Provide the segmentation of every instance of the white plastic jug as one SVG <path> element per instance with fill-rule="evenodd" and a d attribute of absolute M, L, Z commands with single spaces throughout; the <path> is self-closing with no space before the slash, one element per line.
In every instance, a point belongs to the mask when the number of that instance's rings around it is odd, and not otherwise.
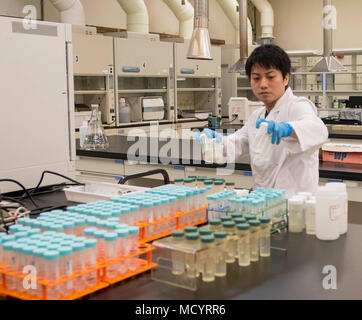
<path fill-rule="evenodd" d="M 126 103 L 124 98 L 120 98 L 119 109 L 119 123 L 130 123 L 131 121 L 131 111 L 129 105 Z"/>
<path fill-rule="evenodd" d="M 268 125 L 268 123 L 264 122 L 263 121 L 260 125 L 259 129 L 257 129 L 257 132 L 255 137 L 250 147 L 250 148 L 254 153 L 259 154 L 263 154 L 265 162 L 266 161 L 270 161 L 273 149 L 273 146 L 271 142 L 272 138 L 272 135 L 267 133 Z"/>
<path fill-rule="evenodd" d="M 326 183 L 326 186 L 335 188 L 337 191 L 336 197 L 338 197 L 340 210 L 339 215 L 339 228 L 340 234 L 344 234 L 347 232 L 348 228 L 348 197 L 347 193 L 346 184 L 337 182 L 329 182 L 331 183 Z"/>
<path fill-rule="evenodd" d="M 340 211 L 339 204 L 339 200 L 336 196 L 337 190 L 332 186 L 321 186 L 323 187 L 318 187 L 316 195 L 316 222 L 315 229 L 317 238 L 321 240 L 334 240 L 338 239 L 340 234 L 339 229 L 339 222 L 338 220 Z"/>

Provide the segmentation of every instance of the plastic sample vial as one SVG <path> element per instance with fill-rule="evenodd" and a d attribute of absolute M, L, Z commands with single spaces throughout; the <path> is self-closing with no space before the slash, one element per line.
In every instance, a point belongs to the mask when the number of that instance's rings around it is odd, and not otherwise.
<path fill-rule="evenodd" d="M 259 250 L 259 245 L 260 239 L 259 241 L 260 235 L 260 221 L 255 219 L 256 220 L 249 220 L 248 222 L 250 225 L 250 259 L 253 263 L 254 262 L 259 260 L 259 254 L 260 248 Z"/>
<path fill-rule="evenodd" d="M 184 273 L 185 267 L 185 253 L 179 250 L 184 242 L 185 240 L 184 235 L 184 231 L 180 230 L 176 230 L 172 232 L 172 246 L 174 247 L 171 252 L 172 266 L 172 274 L 176 275 L 180 275 Z"/>
<path fill-rule="evenodd" d="M 105 244 L 106 262 L 110 262 L 116 259 L 117 257 L 117 239 L 118 241 L 117 233 L 111 232 L 104 235 Z M 109 265 L 106 268 L 106 277 L 110 279 L 115 279 L 118 275 L 118 264 L 114 263 Z"/>
<path fill-rule="evenodd" d="M 238 245 L 237 244 L 238 258 L 238 264 L 243 267 L 245 266 L 249 266 L 250 264 L 250 225 L 246 223 L 242 223 L 237 225 Z"/>
<path fill-rule="evenodd" d="M 242 213 L 240 212 L 233 212 L 231 215 L 233 221 L 235 221 L 236 218 L 242 218 Z"/>
<path fill-rule="evenodd" d="M 270 223 L 271 221 L 269 217 L 262 217 L 258 220 L 260 220 L 260 256 L 263 257 L 269 257 L 270 255 L 270 237 L 271 225 Z"/>
<path fill-rule="evenodd" d="M 209 222 L 209 226 L 212 231 L 213 232 L 222 231 L 222 223 L 221 219 L 216 218 L 214 219 L 210 219 Z"/>
<path fill-rule="evenodd" d="M 99 263 L 103 263 L 105 259 L 105 252 L 104 237 L 106 233 L 106 231 L 102 230 L 98 230 L 94 232 L 94 236 L 97 240 L 97 262 Z"/>
<path fill-rule="evenodd" d="M 314 199 L 309 199 L 311 200 L 306 200 L 305 204 L 305 208 L 306 228 L 306 233 L 310 235 L 315 235 L 315 220 L 316 200 Z"/>
<path fill-rule="evenodd" d="M 304 208 L 303 203 L 303 199 L 294 197 L 288 200 L 288 202 L 289 227 L 288 227 L 290 232 L 302 232 L 305 226 L 304 222 L 303 211 Z"/>
<path fill-rule="evenodd" d="M 138 250 L 139 232 L 139 227 L 135 226 L 130 226 L 128 229 L 128 235 L 129 233 L 128 239 L 130 243 L 130 250 L 132 251 L 136 251 Z"/>
<path fill-rule="evenodd" d="M 237 238 L 235 230 L 235 222 L 231 221 L 225 221 L 223 224 L 223 230 L 228 234 L 227 238 L 226 247 L 227 251 L 226 262 L 229 263 L 233 263 L 235 260 L 236 255 L 237 257 Z"/>
<path fill-rule="evenodd" d="M 200 262 L 200 270 L 202 273 L 202 280 L 206 282 L 211 282 L 215 280 L 216 265 L 215 248 L 215 239 L 213 235 L 204 235 L 202 236 L 201 237 L 201 247 L 202 251 L 201 251 L 199 256 Z"/>
<path fill-rule="evenodd" d="M 85 242 L 86 251 L 85 268 L 89 269 L 93 268 L 97 266 L 97 240 L 95 239 L 87 239 Z M 97 271 L 95 270 L 90 272 L 89 272 L 84 275 L 84 279 L 86 286 L 86 287 L 91 288 L 97 285 Z"/>
<path fill-rule="evenodd" d="M 267 133 L 268 125 L 268 123 L 264 122 L 262 122 L 253 140 L 250 145 L 250 150 L 255 153 L 259 154 L 263 153 L 263 157 L 265 161 L 269 161 L 271 157 L 273 149 L 273 146 L 271 142 L 272 138 L 272 135 Z"/>
<path fill-rule="evenodd" d="M 199 234 L 195 232 L 188 232 L 190 233 L 186 233 L 186 237 L 185 246 L 190 249 L 195 251 L 193 252 L 195 253 L 185 253 L 185 264 L 186 274 L 188 278 L 197 278 L 199 275 L 199 265 L 198 260 L 199 262 L 197 251 L 198 250 L 200 249 L 200 245 Z"/>
<path fill-rule="evenodd" d="M 224 182 L 220 180 L 215 180 L 214 183 L 214 192 L 217 193 L 222 192 L 224 188 Z"/>
<path fill-rule="evenodd" d="M 180 178 L 179 179 L 175 179 L 174 181 L 175 185 L 179 185 L 179 186 L 183 185 L 184 180 Z"/>
<path fill-rule="evenodd" d="M 227 256 L 226 245 L 227 233 L 223 231 L 217 231 L 214 233 L 215 241 L 215 255 L 216 261 L 215 276 L 220 277 L 226 276 L 227 269 L 226 266 L 226 254 Z"/>
<path fill-rule="evenodd" d="M 203 188 L 204 184 L 204 182 L 207 177 L 202 176 L 198 176 L 196 179 L 197 183 L 197 187 L 199 188 Z"/>
<path fill-rule="evenodd" d="M 85 267 L 85 247 L 84 243 L 77 242 L 72 244 L 73 256 L 73 270 L 75 274 L 79 274 L 84 271 Z M 73 282 L 73 288 L 74 292 L 79 292 L 83 291 L 85 287 L 85 283 L 83 275 L 80 275 L 74 279 Z"/>
<path fill-rule="evenodd" d="M 230 216 L 224 215 L 220 217 L 220 218 L 222 222 L 223 223 L 227 221 L 232 221 L 232 217 Z"/>
<path fill-rule="evenodd" d="M 243 216 L 245 217 L 243 218 L 245 218 L 247 222 L 251 220 L 255 220 L 255 215 L 251 214 L 247 214 Z"/>
<path fill-rule="evenodd" d="M 35 260 L 35 266 L 37 273 L 37 279 L 40 280 L 44 280 L 45 276 L 45 264 L 44 253 L 48 250 L 44 248 L 38 248 L 33 251 L 34 256 Z M 34 295 L 40 299 L 42 298 L 43 292 L 43 286 L 37 283 L 37 287 L 34 291 Z"/>
<path fill-rule="evenodd" d="M 213 188 L 213 180 L 204 180 L 204 186 L 207 190 L 206 196 L 210 195 L 214 193 Z"/>
<path fill-rule="evenodd" d="M 59 266 L 60 256 L 58 251 L 53 250 L 49 250 L 44 252 L 45 268 L 45 277 L 48 281 L 52 282 L 53 281 L 57 281 L 60 277 L 60 273 Z M 47 298 L 49 300 L 58 300 L 60 297 L 60 290 L 59 285 L 55 285 L 53 286 L 49 286 L 46 288 Z"/>
<path fill-rule="evenodd" d="M 73 250 L 71 246 L 63 246 L 59 248 L 60 260 L 60 276 L 64 278 L 71 276 L 73 272 L 73 260 L 72 253 L 73 255 Z M 63 297 L 67 297 L 71 295 L 73 291 L 73 280 L 69 280 L 64 282 L 59 285 L 60 289 L 60 296 Z"/>

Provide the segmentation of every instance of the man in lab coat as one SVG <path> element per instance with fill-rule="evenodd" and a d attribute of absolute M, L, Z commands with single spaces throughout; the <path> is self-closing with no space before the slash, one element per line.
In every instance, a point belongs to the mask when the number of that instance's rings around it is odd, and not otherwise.
<path fill-rule="evenodd" d="M 254 182 L 254 188 L 258 187 L 283 189 L 287 191 L 286 196 L 290 197 L 298 192 L 307 191 L 314 193 L 317 189 L 319 177 L 319 161 L 318 154 L 319 148 L 328 138 L 328 130 L 317 114 L 315 105 L 308 98 L 294 96 L 292 90 L 288 87 L 291 65 L 290 60 L 286 52 L 276 45 L 262 45 L 254 50 L 248 59 L 245 68 L 255 96 L 266 105 L 253 112 L 244 126 L 233 134 L 223 137 L 218 133 L 209 129 L 205 129 L 195 137 L 200 142 L 200 134 L 205 133 L 208 137 L 223 141 L 225 155 L 229 162 L 237 162 L 241 155 L 249 152 Z M 272 135 L 271 142 L 273 146 L 270 161 L 265 161 L 263 153 L 257 154 L 248 148 L 253 143 L 259 127 L 262 122 L 268 122 L 268 133 Z"/>

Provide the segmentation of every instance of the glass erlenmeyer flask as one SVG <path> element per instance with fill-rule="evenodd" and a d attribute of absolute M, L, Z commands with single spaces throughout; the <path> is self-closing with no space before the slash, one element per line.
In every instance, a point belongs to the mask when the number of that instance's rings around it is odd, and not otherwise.
<path fill-rule="evenodd" d="M 98 108 L 100 107 L 96 104 L 91 104 L 92 111 L 90 120 L 88 126 L 87 134 L 85 138 L 84 145 L 84 149 L 89 150 L 106 150 L 109 146 L 108 140 L 104 132 L 102 124 L 99 118 L 99 113 Z"/>

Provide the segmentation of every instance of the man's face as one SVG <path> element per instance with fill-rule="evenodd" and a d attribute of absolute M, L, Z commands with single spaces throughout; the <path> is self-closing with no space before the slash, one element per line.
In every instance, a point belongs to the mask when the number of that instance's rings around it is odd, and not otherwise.
<path fill-rule="evenodd" d="M 257 64 L 252 67 L 250 80 L 252 89 L 256 97 L 266 105 L 267 107 L 272 108 L 280 97 L 285 93 L 285 87 L 288 83 L 289 79 L 289 75 L 288 73 L 284 79 L 281 71 L 272 67 L 268 69 L 266 69 L 261 66 Z"/>

